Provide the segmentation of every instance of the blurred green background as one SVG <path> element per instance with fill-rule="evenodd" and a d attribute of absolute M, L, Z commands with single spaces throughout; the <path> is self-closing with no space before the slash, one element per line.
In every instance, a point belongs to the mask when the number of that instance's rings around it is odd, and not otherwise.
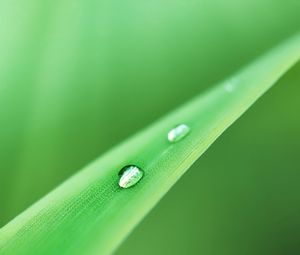
<path fill-rule="evenodd" d="M 109 0 L 0 0 L 0 227 L 6 223 L 52 189 L 88 163 L 121 141 L 194 96 L 233 74 L 243 66 L 291 35 L 300 31 L 300 0 L 215 0 L 133 0 L 123 1 Z M 118 250 L 116 255 L 181 254 L 232 255 L 264 254 L 293 255 L 300 254 L 300 99 L 300 64 L 298 64 L 269 92 L 220 138 L 188 172 L 141 224 Z"/>

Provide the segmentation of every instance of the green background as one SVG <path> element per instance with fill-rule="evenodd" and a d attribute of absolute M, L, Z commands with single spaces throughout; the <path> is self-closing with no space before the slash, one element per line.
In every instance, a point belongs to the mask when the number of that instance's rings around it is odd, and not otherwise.
<path fill-rule="evenodd" d="M 0 226 L 4 224 L 78 170 L 113 146 L 176 107 L 220 81 L 232 75 L 246 64 L 289 36 L 300 31 L 300 2 L 295 0 L 229 0 L 225 1 L 193 0 L 130 0 L 126 1 L 84 0 L 0 0 Z M 121 255 L 134 254 L 190 254 L 223 255 L 265 254 L 292 255 L 300 254 L 300 134 L 300 85 L 300 64 L 298 64 L 269 92 L 259 101 L 210 148 L 138 227 L 115 254 Z"/>

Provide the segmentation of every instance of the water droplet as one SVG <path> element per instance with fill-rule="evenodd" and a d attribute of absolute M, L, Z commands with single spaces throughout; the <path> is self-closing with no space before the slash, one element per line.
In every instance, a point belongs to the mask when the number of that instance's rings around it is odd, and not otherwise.
<path fill-rule="evenodd" d="M 224 87 L 225 91 L 231 93 L 229 92 L 233 92 L 236 88 L 238 84 L 238 80 L 235 78 L 233 78 L 231 79 L 225 83 Z"/>
<path fill-rule="evenodd" d="M 122 188 L 128 188 L 133 186 L 140 181 L 143 176 L 144 173 L 143 172 L 140 168 L 134 165 L 129 165 L 122 168 L 119 173 L 120 178 L 119 182 L 119 186 Z"/>
<path fill-rule="evenodd" d="M 181 124 L 170 130 L 168 134 L 168 138 L 169 142 L 173 142 L 171 143 L 177 142 L 182 139 L 190 132 L 190 128 L 185 124 Z"/>
<path fill-rule="evenodd" d="M 225 89 L 227 92 L 231 92 L 235 89 L 234 88 L 233 84 L 229 83 L 228 83 L 226 84 L 225 85 Z"/>

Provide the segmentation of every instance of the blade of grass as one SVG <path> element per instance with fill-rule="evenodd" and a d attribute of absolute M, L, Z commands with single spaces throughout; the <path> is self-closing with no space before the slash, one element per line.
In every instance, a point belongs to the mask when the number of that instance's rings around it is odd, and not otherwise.
<path fill-rule="evenodd" d="M 296 36 L 259 59 L 230 79 L 201 95 L 164 118 L 107 153 L 78 173 L 9 223 L 0 230 L 0 254 L 108 254 L 114 251 L 119 244 L 138 223 L 193 163 L 217 138 L 226 129 L 243 113 L 290 68 L 297 62 L 300 56 L 300 36 Z M 144 178 L 135 186 L 129 189 L 121 189 L 118 185 L 118 173 L 121 168 L 130 164 L 136 165 L 144 170 Z M 184 123 L 191 128 L 190 134 L 178 143 L 170 144 L 166 138 L 168 132 L 174 125 Z"/>

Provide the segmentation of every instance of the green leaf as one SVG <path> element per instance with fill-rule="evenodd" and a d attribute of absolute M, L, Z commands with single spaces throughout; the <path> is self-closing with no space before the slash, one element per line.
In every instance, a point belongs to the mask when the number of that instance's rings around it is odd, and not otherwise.
<path fill-rule="evenodd" d="M 259 59 L 231 78 L 196 98 L 104 155 L 71 178 L 5 226 L 0 231 L 0 250 L 2 254 L 108 254 L 114 251 L 120 243 L 183 174 L 217 138 L 226 129 L 242 114 L 290 68 L 297 62 L 300 56 L 300 37 L 296 36 Z M 139 167 L 145 172 L 143 178 L 134 186 L 128 189 L 123 189 L 118 186 L 119 177 L 118 173 L 124 166 L 133 164 Z M 170 143 L 167 138 L 168 132 L 175 126 L 182 123 L 188 125 L 191 129 L 189 134 L 181 140 L 175 143 Z"/>

